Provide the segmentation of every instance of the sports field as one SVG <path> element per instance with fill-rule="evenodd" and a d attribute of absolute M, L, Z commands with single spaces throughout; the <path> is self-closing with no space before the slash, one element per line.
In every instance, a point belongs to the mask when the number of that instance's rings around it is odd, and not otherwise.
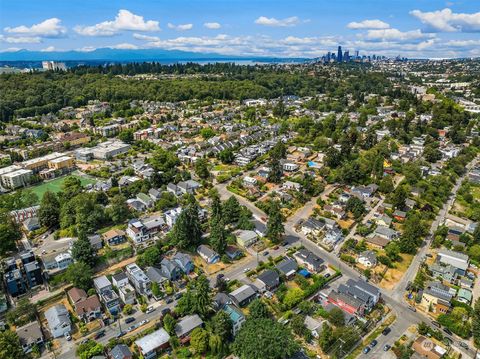
<path fill-rule="evenodd" d="M 40 201 L 42 198 L 44 193 L 48 191 L 48 190 L 55 193 L 59 192 L 63 183 L 67 176 L 65 176 L 53 180 L 44 182 L 39 185 L 34 187 L 30 187 L 31 191 L 37 195 Z M 81 182 L 83 186 L 95 183 L 95 181 L 81 176 L 75 175 L 70 175 L 73 177 L 78 178 Z"/>

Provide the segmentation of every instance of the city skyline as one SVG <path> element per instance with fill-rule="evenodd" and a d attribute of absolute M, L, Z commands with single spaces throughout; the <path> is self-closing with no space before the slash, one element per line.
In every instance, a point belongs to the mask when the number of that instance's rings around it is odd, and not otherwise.
<path fill-rule="evenodd" d="M 178 1 L 171 3 L 164 1 L 151 1 L 139 3 L 128 1 L 109 2 L 100 4 L 93 1 L 74 1 L 63 3 L 53 1 L 13 3 L 4 1 L 1 6 L 0 53 L 17 51 L 22 49 L 45 52 L 74 50 L 87 52 L 100 48 L 127 49 L 154 49 L 175 50 L 236 56 L 274 57 L 319 57 L 328 52 L 335 52 L 339 44 L 352 55 L 357 53 L 416 58 L 480 57 L 480 8 L 471 3 L 452 1 L 447 2 L 430 0 L 414 1 L 394 1 L 385 6 L 379 1 L 361 1 L 342 0 L 335 2 L 298 1 L 293 7 L 290 2 L 218 1 Z"/>

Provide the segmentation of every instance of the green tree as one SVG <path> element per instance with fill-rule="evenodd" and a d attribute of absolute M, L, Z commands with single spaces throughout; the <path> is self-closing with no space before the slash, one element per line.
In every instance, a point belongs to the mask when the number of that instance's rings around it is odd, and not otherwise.
<path fill-rule="evenodd" d="M 343 311 L 339 308 L 334 308 L 330 310 L 328 317 L 328 321 L 332 324 L 337 327 L 346 325 L 345 324 L 345 315 Z"/>
<path fill-rule="evenodd" d="M 232 335 L 233 324 L 229 315 L 225 311 L 221 310 L 214 316 L 213 316 L 211 324 L 212 326 L 212 332 L 220 337 L 224 341 L 228 341 L 231 339 Z"/>
<path fill-rule="evenodd" d="M 394 184 L 391 176 L 390 175 L 386 175 L 388 176 L 383 177 L 379 185 L 379 191 L 385 194 L 391 193 L 395 188 L 394 189 Z"/>
<path fill-rule="evenodd" d="M 195 163 L 195 173 L 202 179 L 206 179 L 210 177 L 210 173 L 208 167 L 208 163 L 207 159 L 203 158 L 199 158 Z"/>
<path fill-rule="evenodd" d="M 21 238 L 21 232 L 19 226 L 13 220 L 8 210 L 3 207 L 0 211 L 0 255 L 3 255 L 10 251 L 16 250 L 16 246 L 15 242 Z"/>
<path fill-rule="evenodd" d="M 266 304 L 264 302 L 259 299 L 256 299 L 250 303 L 248 308 L 249 310 L 249 318 L 254 319 L 270 318 L 270 313 L 268 308 Z"/>
<path fill-rule="evenodd" d="M 268 217 L 266 236 L 274 243 L 279 243 L 282 241 L 285 231 L 283 223 L 284 219 L 280 209 L 280 205 L 278 201 L 273 201 L 271 207 L 269 211 L 269 219 Z"/>
<path fill-rule="evenodd" d="M 64 203 L 69 201 L 80 193 L 82 192 L 83 188 L 81 184 L 81 180 L 76 177 L 70 176 L 66 178 L 62 184 L 62 190 L 60 198 Z"/>
<path fill-rule="evenodd" d="M 480 348 L 480 298 L 477 298 L 474 305 L 473 309 L 472 322 L 472 330 L 474 343 L 477 348 Z"/>
<path fill-rule="evenodd" d="M 199 211 L 197 203 L 189 203 L 183 210 L 180 214 L 172 230 L 172 238 L 175 244 L 180 248 L 187 248 L 198 245 L 201 240 L 202 231 L 201 230 L 199 216 L 198 211 Z"/>
<path fill-rule="evenodd" d="M 7 312 L 6 319 L 7 317 L 7 322 L 18 327 L 28 323 L 36 319 L 38 313 L 36 305 L 30 302 L 28 298 L 21 298 L 17 303 L 16 307 Z"/>
<path fill-rule="evenodd" d="M 230 164 L 234 161 L 235 157 L 234 151 L 230 149 L 226 149 L 224 150 L 223 150 L 218 153 L 218 157 L 222 163 L 226 164 Z"/>
<path fill-rule="evenodd" d="M 225 223 L 228 224 L 234 223 L 238 221 L 240 217 L 241 211 L 241 207 L 237 199 L 234 195 L 232 195 L 224 202 L 222 208 L 223 218 L 225 219 Z"/>
<path fill-rule="evenodd" d="M 78 262 L 82 262 L 86 264 L 92 268 L 95 266 L 96 260 L 96 255 L 95 250 L 92 246 L 85 234 L 81 232 L 77 240 L 73 243 L 72 248 L 72 256 L 74 260 Z"/>
<path fill-rule="evenodd" d="M 216 135 L 215 131 L 211 128 L 209 127 L 205 127 L 200 130 L 200 135 L 206 140 L 211 138 L 215 136 Z"/>
<path fill-rule="evenodd" d="M 190 347 L 192 350 L 194 354 L 201 354 L 206 352 L 208 348 L 209 344 L 209 335 L 207 331 L 205 329 L 201 328 L 195 328 L 190 335 Z"/>
<path fill-rule="evenodd" d="M 174 335 L 175 333 L 175 327 L 177 323 L 176 319 L 170 314 L 168 312 L 163 318 L 163 326 L 169 335 Z"/>
<path fill-rule="evenodd" d="M 125 305 L 122 310 L 123 314 L 128 315 L 132 314 L 133 310 L 133 308 L 131 304 L 125 304 Z"/>
<path fill-rule="evenodd" d="M 392 204 L 395 208 L 403 208 L 405 204 L 405 200 L 406 200 L 408 196 L 408 193 L 405 185 L 399 185 L 394 191 L 392 194 L 391 198 Z"/>
<path fill-rule="evenodd" d="M 358 198 L 354 196 L 353 196 L 348 199 L 348 200 L 345 207 L 346 211 L 351 212 L 356 220 L 360 219 L 362 216 L 366 211 L 363 201 Z"/>
<path fill-rule="evenodd" d="M 21 359 L 25 358 L 25 354 L 24 354 L 20 340 L 17 334 L 10 330 L 6 330 L 0 333 L 0 359 Z"/>
<path fill-rule="evenodd" d="M 80 288 L 86 291 L 92 287 L 93 281 L 93 272 L 90 266 L 82 262 L 77 262 L 70 265 L 67 269 L 65 273 L 65 279 L 76 287 Z"/>
<path fill-rule="evenodd" d="M 298 350 L 298 346 L 293 339 L 291 332 L 284 326 L 270 319 L 248 319 L 242 326 L 233 343 L 233 353 L 243 359 L 283 359 L 289 357 Z"/>
<path fill-rule="evenodd" d="M 220 254 L 224 254 L 227 246 L 227 233 L 224 225 L 223 220 L 219 219 L 221 220 L 215 222 L 211 228 L 209 239 L 209 243 L 216 252 Z"/>
<path fill-rule="evenodd" d="M 129 144 L 133 143 L 134 139 L 133 130 L 129 129 L 125 129 L 127 130 L 123 130 L 119 133 L 118 138 L 122 141 L 128 144 Z"/>
<path fill-rule="evenodd" d="M 77 356 L 81 359 L 89 359 L 95 356 L 102 354 L 104 350 L 104 348 L 101 344 L 96 342 L 93 340 L 89 339 L 87 342 L 79 345 L 76 351 Z"/>
<path fill-rule="evenodd" d="M 325 352 L 331 347 L 335 340 L 332 327 L 325 322 L 324 322 L 322 326 L 322 330 L 319 337 L 318 342 L 321 349 Z"/>
<path fill-rule="evenodd" d="M 48 190 L 43 196 L 40 204 L 40 208 L 38 214 L 39 221 L 42 226 L 49 228 L 55 228 L 59 226 L 60 208 L 60 203 L 58 199 L 56 194 Z"/>
<path fill-rule="evenodd" d="M 127 220 L 130 216 L 130 210 L 126 203 L 126 198 L 122 194 L 118 194 L 111 199 L 110 204 L 106 209 L 106 213 L 113 223 L 122 223 Z"/>
<path fill-rule="evenodd" d="M 159 248 L 155 245 L 148 247 L 142 254 L 137 257 L 137 264 L 141 266 L 142 267 L 153 266 L 156 264 L 160 262 L 161 256 L 161 252 Z"/>

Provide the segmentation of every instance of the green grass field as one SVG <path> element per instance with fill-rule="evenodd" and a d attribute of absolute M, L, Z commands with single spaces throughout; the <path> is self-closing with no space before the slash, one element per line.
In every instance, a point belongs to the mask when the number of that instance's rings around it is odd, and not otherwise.
<path fill-rule="evenodd" d="M 67 176 L 61 177 L 50 181 L 44 182 L 37 186 L 29 188 L 38 196 L 39 200 L 41 200 L 45 192 L 50 191 L 56 193 L 60 191 L 63 183 Z M 95 183 L 95 181 L 87 178 L 75 175 L 71 175 L 74 177 L 79 178 L 83 186 Z"/>

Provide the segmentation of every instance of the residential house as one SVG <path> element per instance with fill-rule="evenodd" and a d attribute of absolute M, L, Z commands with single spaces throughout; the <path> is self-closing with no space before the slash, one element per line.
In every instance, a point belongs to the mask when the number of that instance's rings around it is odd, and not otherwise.
<path fill-rule="evenodd" d="M 176 261 L 176 263 L 185 274 L 190 274 L 194 269 L 194 264 L 192 260 L 190 255 L 181 252 L 177 252 L 172 258 L 175 263 Z"/>
<path fill-rule="evenodd" d="M 381 297 L 381 293 L 379 289 L 376 287 L 366 282 L 367 281 L 349 279 L 346 283 L 347 287 L 355 288 L 369 295 L 372 299 L 373 306 L 377 304 Z"/>
<path fill-rule="evenodd" d="M 258 241 L 258 236 L 256 232 L 251 230 L 236 230 L 236 231 L 232 233 L 235 235 L 237 243 L 244 248 L 246 248 L 250 246 Z"/>
<path fill-rule="evenodd" d="M 310 332 L 314 338 L 318 338 L 320 333 L 322 329 L 322 326 L 325 321 L 321 321 L 314 318 L 308 315 L 306 315 L 304 320 L 304 324 L 305 326 Z"/>
<path fill-rule="evenodd" d="M 282 165 L 282 169 L 287 172 L 294 172 L 298 170 L 299 169 L 299 165 L 295 163 L 289 162 L 284 162 Z"/>
<path fill-rule="evenodd" d="M 136 197 L 137 200 L 143 204 L 146 208 L 150 208 L 154 206 L 154 200 L 148 195 L 144 193 L 138 193 Z"/>
<path fill-rule="evenodd" d="M 324 229 L 326 225 L 326 223 L 317 219 L 313 217 L 309 217 L 308 219 L 303 222 L 301 228 L 302 232 L 306 235 L 310 235 L 318 236 Z"/>
<path fill-rule="evenodd" d="M 103 275 L 94 279 L 94 287 L 97 292 L 99 296 L 100 300 L 106 308 L 111 314 L 116 315 L 120 309 L 120 304 L 119 297 L 113 289 L 112 285 L 106 276 Z"/>
<path fill-rule="evenodd" d="M 472 302 L 473 297 L 472 292 L 471 290 L 463 288 L 460 288 L 458 291 L 457 296 L 457 300 L 460 302 L 470 305 Z"/>
<path fill-rule="evenodd" d="M 226 249 L 225 250 L 225 255 L 231 260 L 235 260 L 242 256 L 243 253 L 238 247 L 230 245 L 227 245 Z"/>
<path fill-rule="evenodd" d="M 165 329 L 161 328 L 152 333 L 145 336 L 135 341 L 135 344 L 144 359 L 150 359 L 157 358 L 157 354 L 169 346 L 170 335 L 166 331 Z"/>
<path fill-rule="evenodd" d="M 362 252 L 357 258 L 357 262 L 366 267 L 369 268 L 375 267 L 377 264 L 377 260 L 376 253 L 370 250 L 369 250 Z"/>
<path fill-rule="evenodd" d="M 245 284 L 240 287 L 229 294 L 230 297 L 233 301 L 238 307 L 244 307 L 246 306 L 255 299 L 257 298 L 257 291 L 251 285 Z"/>
<path fill-rule="evenodd" d="M 235 336 L 241 328 L 246 319 L 245 316 L 240 309 L 239 309 L 235 306 L 231 304 L 226 304 L 223 308 L 222 310 L 228 314 L 231 320 L 232 324 L 232 332 L 233 336 Z"/>
<path fill-rule="evenodd" d="M 71 323 L 69 313 L 65 306 L 62 304 L 58 304 L 45 311 L 45 317 L 47 321 L 49 330 L 53 338 L 58 338 L 63 336 L 71 331 Z"/>
<path fill-rule="evenodd" d="M 175 329 L 175 333 L 182 343 L 187 343 L 190 339 L 190 333 L 195 329 L 203 326 L 203 322 L 201 318 L 196 314 L 192 314 L 194 315 L 189 315 L 183 318 L 176 324 Z"/>
<path fill-rule="evenodd" d="M 398 232 L 394 230 L 384 226 L 377 226 L 377 227 L 374 232 L 374 235 L 385 238 L 386 239 L 390 241 L 398 237 Z"/>
<path fill-rule="evenodd" d="M 92 247 L 96 250 L 103 248 L 103 242 L 102 238 L 99 234 L 96 234 L 88 236 L 88 239 Z"/>
<path fill-rule="evenodd" d="M 117 229 L 111 229 L 103 234 L 103 238 L 106 243 L 110 246 L 118 245 L 124 243 L 126 240 L 126 236 L 124 231 Z"/>
<path fill-rule="evenodd" d="M 438 263 L 433 263 L 429 268 L 432 273 L 433 277 L 437 278 L 439 277 L 448 282 L 453 283 L 457 280 L 458 276 L 458 274 L 456 268 L 450 265 L 442 265 Z"/>
<path fill-rule="evenodd" d="M 75 311 L 78 317 L 85 322 L 89 322 L 98 318 L 102 316 L 101 304 L 97 295 L 93 295 L 89 297 L 76 302 L 74 306 L 75 307 Z"/>
<path fill-rule="evenodd" d="M 376 236 L 374 235 L 372 236 L 367 236 L 365 239 L 365 241 L 375 248 L 381 249 L 385 248 L 390 241 L 389 239 L 380 236 Z"/>
<path fill-rule="evenodd" d="M 209 264 L 213 264 L 219 262 L 220 258 L 219 254 L 206 245 L 201 245 L 197 247 L 197 252 L 201 257 L 203 259 Z"/>
<path fill-rule="evenodd" d="M 169 258 L 163 258 L 160 264 L 161 274 L 167 279 L 171 281 L 175 281 L 181 278 L 183 274 L 181 267 L 178 265 L 176 261 L 168 259 Z"/>
<path fill-rule="evenodd" d="M 135 263 L 131 263 L 125 267 L 126 274 L 132 284 L 139 295 L 143 295 L 150 296 L 151 294 L 151 282 L 142 269 Z"/>
<path fill-rule="evenodd" d="M 277 272 L 273 270 L 264 270 L 259 276 L 258 274 L 257 280 L 260 284 L 259 288 L 265 290 L 272 291 L 276 289 L 280 283 L 280 279 L 279 276 Z"/>
<path fill-rule="evenodd" d="M 448 313 L 451 307 L 451 301 L 454 295 L 450 292 L 450 288 L 446 286 L 439 282 L 431 282 L 427 283 L 422 295 L 421 305 L 427 310 L 431 311 L 434 313 L 441 313 L 443 314 Z"/>
<path fill-rule="evenodd" d="M 27 354 L 31 352 L 34 346 L 39 346 L 43 344 L 44 338 L 41 328 L 40 324 L 36 321 L 32 322 L 17 328 L 15 331 L 18 337 L 24 353 Z"/>
<path fill-rule="evenodd" d="M 302 188 L 301 184 L 296 182 L 289 181 L 285 181 L 282 186 L 282 189 L 285 190 L 291 190 L 300 191 Z"/>
<path fill-rule="evenodd" d="M 129 221 L 126 232 L 130 239 L 133 241 L 134 245 L 139 245 L 153 238 L 162 229 L 165 224 L 165 222 L 160 215 L 155 215 L 147 218 L 141 219 L 133 219 Z"/>
<path fill-rule="evenodd" d="M 128 346 L 124 344 L 117 344 L 117 345 L 113 347 L 110 351 L 109 355 L 109 359 L 133 359 L 133 355 Z"/>
<path fill-rule="evenodd" d="M 363 301 L 352 296 L 348 294 L 343 293 L 332 290 L 328 296 L 328 301 L 334 305 L 351 314 L 356 315 L 363 316 L 365 309 Z"/>
<path fill-rule="evenodd" d="M 243 183 L 246 187 L 255 186 L 257 183 L 258 182 L 256 178 L 248 176 L 245 176 L 243 179 Z"/>
<path fill-rule="evenodd" d="M 412 344 L 412 348 L 415 352 L 420 358 L 435 359 L 439 359 L 443 357 L 447 352 L 447 350 L 436 344 L 430 339 L 423 336 L 419 336 Z"/>
<path fill-rule="evenodd" d="M 393 214 L 393 216 L 397 221 L 402 222 L 405 220 L 406 216 L 407 213 L 403 211 L 399 210 L 395 210 Z"/>
<path fill-rule="evenodd" d="M 292 278 L 295 274 L 298 268 L 298 265 L 295 259 L 287 257 L 277 264 L 276 268 L 281 274 L 285 275 L 287 279 L 288 279 Z"/>
<path fill-rule="evenodd" d="M 126 273 L 122 271 L 118 273 L 112 275 L 112 283 L 115 287 L 119 288 L 130 283 L 129 282 L 127 275 L 125 274 Z"/>
<path fill-rule="evenodd" d="M 436 262 L 446 265 L 451 265 L 456 268 L 458 274 L 462 276 L 466 274 L 466 272 L 469 267 L 469 256 L 463 253 L 458 252 L 446 249 L 440 249 L 437 255 Z"/>
<path fill-rule="evenodd" d="M 377 225 L 381 226 L 388 227 L 391 225 L 392 221 L 392 219 L 388 216 L 386 214 L 382 214 L 376 221 Z"/>
<path fill-rule="evenodd" d="M 338 228 L 336 228 L 329 230 L 325 235 L 324 239 L 323 237 L 323 242 L 329 245 L 334 245 L 341 241 L 343 238 L 343 234 L 342 230 Z"/>
<path fill-rule="evenodd" d="M 173 227 L 176 222 L 182 211 L 182 209 L 181 207 L 177 207 L 169 210 L 164 213 L 166 224 L 171 228 Z"/>
<path fill-rule="evenodd" d="M 62 253 L 56 253 L 46 254 L 42 256 L 42 261 L 45 269 L 50 273 L 56 272 L 64 270 L 70 266 L 73 262 L 73 258 L 69 252 L 64 252 Z"/>
<path fill-rule="evenodd" d="M 317 273 L 321 272 L 324 268 L 324 260 L 319 257 L 310 251 L 306 249 L 301 249 L 292 255 L 302 267 L 303 266 L 311 272 Z"/>

